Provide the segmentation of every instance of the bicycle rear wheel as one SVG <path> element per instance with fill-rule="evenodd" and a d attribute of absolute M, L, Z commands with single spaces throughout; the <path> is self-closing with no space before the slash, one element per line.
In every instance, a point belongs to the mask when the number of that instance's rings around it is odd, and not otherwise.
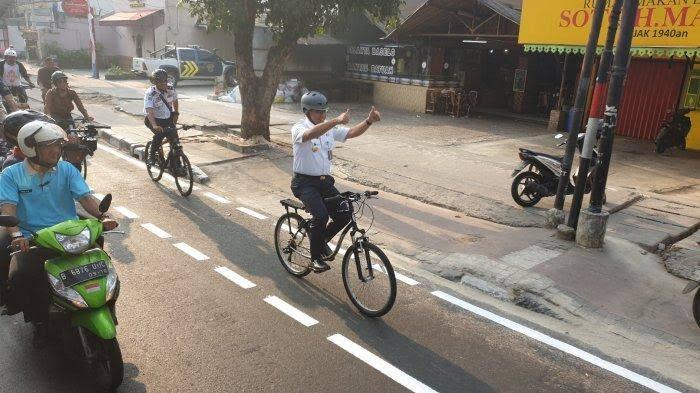
<path fill-rule="evenodd" d="M 171 164 L 171 172 L 175 180 L 176 185 L 181 195 L 185 197 L 189 196 L 191 194 L 193 187 L 193 177 L 192 168 L 188 158 L 181 150 L 180 152 L 173 154 Z"/>
<path fill-rule="evenodd" d="M 274 236 L 277 255 L 284 268 L 291 274 L 297 277 L 301 277 L 305 276 L 311 272 L 310 265 L 310 243 L 306 231 L 306 221 L 299 215 L 295 213 L 286 213 L 279 218 L 275 227 L 275 231 Z"/>
<path fill-rule="evenodd" d="M 147 142 L 144 153 L 146 157 L 146 168 L 150 178 L 154 181 L 159 181 L 163 174 L 164 169 L 162 164 L 164 160 L 162 156 L 162 149 L 158 149 L 155 155 L 155 157 L 151 157 L 151 146 L 152 142 Z"/>
<path fill-rule="evenodd" d="M 395 301 L 397 289 L 394 271 L 388 259 L 381 249 L 372 243 L 364 242 L 361 250 L 356 242 L 346 253 L 343 259 L 342 270 L 342 276 L 344 285 L 349 298 L 362 314 L 372 317 L 379 317 L 384 315 L 392 308 Z"/>

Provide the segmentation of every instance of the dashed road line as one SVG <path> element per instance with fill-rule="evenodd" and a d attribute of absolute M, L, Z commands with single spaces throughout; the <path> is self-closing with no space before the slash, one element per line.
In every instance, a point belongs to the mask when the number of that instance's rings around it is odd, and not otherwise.
<path fill-rule="evenodd" d="M 360 346 L 344 336 L 340 334 L 330 335 L 327 339 L 373 368 L 395 381 L 409 390 L 413 392 L 436 392 L 436 391 L 387 362 L 378 356 Z"/>
<path fill-rule="evenodd" d="M 309 327 L 318 324 L 318 321 L 307 314 L 279 298 L 275 296 L 268 296 L 263 300 L 303 325 Z"/>
<path fill-rule="evenodd" d="M 197 250 L 185 243 L 177 243 L 172 245 L 184 252 L 198 261 L 202 261 L 210 259 L 209 257 Z"/>
<path fill-rule="evenodd" d="M 145 223 L 147 224 L 142 224 L 141 226 L 160 238 L 163 239 L 171 238 L 172 236 L 168 233 L 151 223 Z"/>
<path fill-rule="evenodd" d="M 224 197 L 218 195 L 211 192 L 204 192 L 204 195 L 209 198 L 220 203 L 226 204 L 230 204 L 232 202 L 231 201 Z"/>
<path fill-rule="evenodd" d="M 214 269 L 214 270 L 221 275 L 234 283 L 244 289 L 248 289 L 252 288 L 257 285 L 226 267 L 218 267 Z"/>
<path fill-rule="evenodd" d="M 615 374 L 655 391 L 667 393 L 681 393 L 674 389 L 603 359 L 545 334 L 539 332 L 462 300 L 441 291 L 435 291 L 431 293 L 437 297 L 498 324 L 529 337 L 544 344 L 548 345 Z"/>
<path fill-rule="evenodd" d="M 262 220 L 267 219 L 268 217 L 250 209 L 243 207 L 238 207 L 237 210 L 253 217 Z"/>
<path fill-rule="evenodd" d="M 394 274 L 397 280 L 398 280 L 410 286 L 414 286 L 420 284 L 419 282 L 411 278 L 400 273 L 398 273 L 394 268 Z M 386 274 L 386 272 L 382 265 L 377 264 L 373 264 L 374 269 L 375 269 L 385 274 Z"/>
<path fill-rule="evenodd" d="M 119 206 L 115 207 L 115 211 L 116 210 L 126 217 L 126 218 L 133 219 L 139 218 L 139 216 L 135 213 L 125 207 L 121 206 Z"/>

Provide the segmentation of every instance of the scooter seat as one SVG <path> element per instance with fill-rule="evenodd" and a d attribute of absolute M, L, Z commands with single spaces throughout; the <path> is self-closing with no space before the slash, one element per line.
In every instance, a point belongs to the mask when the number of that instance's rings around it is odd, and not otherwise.
<path fill-rule="evenodd" d="M 564 160 L 562 156 L 556 156 L 538 152 L 533 151 L 528 149 L 520 148 L 519 150 L 524 153 L 531 155 L 541 156 L 556 160 L 560 162 Z"/>

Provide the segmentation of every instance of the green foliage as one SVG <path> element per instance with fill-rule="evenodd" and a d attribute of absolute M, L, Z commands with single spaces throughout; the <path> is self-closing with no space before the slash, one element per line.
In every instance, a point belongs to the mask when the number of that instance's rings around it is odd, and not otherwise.
<path fill-rule="evenodd" d="M 42 46 L 42 53 L 46 56 L 53 56 L 58 59 L 59 66 L 63 69 L 72 69 L 91 68 L 92 60 L 90 51 L 86 49 L 84 50 L 67 50 L 61 47 L 56 42 L 48 42 Z M 102 47 L 98 43 L 97 48 L 98 59 L 102 52 Z"/>
<path fill-rule="evenodd" d="M 347 24 L 347 17 L 366 12 L 378 20 L 391 22 L 397 20 L 400 6 L 404 4 L 404 0 L 344 0 L 340 1 L 326 0 L 181 0 L 184 4 L 188 5 L 191 13 L 195 16 L 208 22 L 209 27 L 216 30 L 233 31 L 237 28 L 252 28 L 256 20 L 263 23 L 271 29 L 277 42 L 282 41 L 294 41 L 299 38 L 316 35 L 324 31 L 342 31 Z"/>
<path fill-rule="evenodd" d="M 107 69 L 106 74 L 111 75 L 131 75 L 131 72 L 128 71 L 117 65 L 112 65 Z"/>

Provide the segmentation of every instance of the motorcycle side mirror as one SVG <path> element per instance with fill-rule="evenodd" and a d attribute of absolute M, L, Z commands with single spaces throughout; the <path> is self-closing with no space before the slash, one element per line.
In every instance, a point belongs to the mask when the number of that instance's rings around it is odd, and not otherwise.
<path fill-rule="evenodd" d="M 112 194 L 107 194 L 102 200 L 99 205 L 99 210 L 102 214 L 108 211 L 112 201 Z"/>
<path fill-rule="evenodd" d="M 17 217 L 13 216 L 4 215 L 0 215 L 0 226 L 5 227 L 14 227 L 18 225 L 19 224 L 19 220 Z"/>
<path fill-rule="evenodd" d="M 563 134 L 561 133 L 557 134 L 553 137 L 556 139 L 560 139 L 563 138 Z"/>

